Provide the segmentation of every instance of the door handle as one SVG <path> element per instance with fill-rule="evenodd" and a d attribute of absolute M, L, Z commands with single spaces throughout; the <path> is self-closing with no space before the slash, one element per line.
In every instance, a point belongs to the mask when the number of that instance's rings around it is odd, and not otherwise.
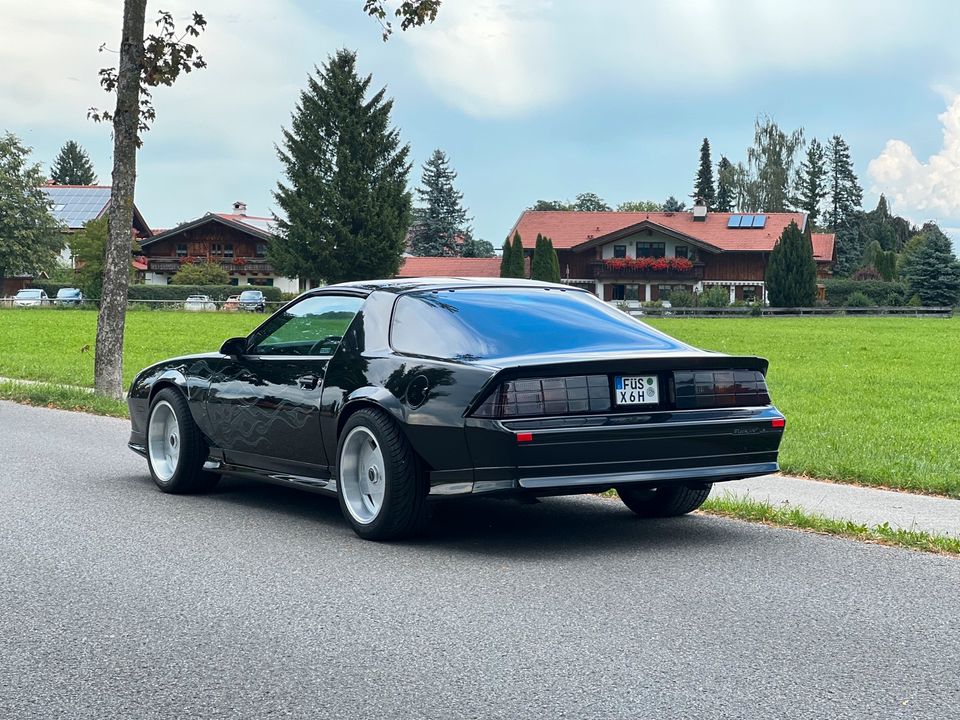
<path fill-rule="evenodd" d="M 307 390 L 311 390 L 316 388 L 320 378 L 317 375 L 309 374 L 297 378 L 297 383 L 300 388 Z"/>

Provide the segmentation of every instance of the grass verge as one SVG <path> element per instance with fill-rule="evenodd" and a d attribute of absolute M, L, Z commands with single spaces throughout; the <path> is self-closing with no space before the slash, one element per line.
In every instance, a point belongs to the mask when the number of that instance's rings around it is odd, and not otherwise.
<path fill-rule="evenodd" d="M 0 382 L 0 399 L 37 406 L 84 412 L 100 415 L 123 418 L 128 417 L 128 409 L 125 401 L 120 401 L 95 395 L 85 389 L 38 383 L 22 383 L 10 381 Z"/>
<path fill-rule="evenodd" d="M 920 531 L 896 529 L 885 523 L 874 527 L 852 521 L 835 519 L 809 513 L 797 507 L 783 508 L 755 500 L 730 497 L 709 498 L 701 508 L 701 512 L 711 515 L 733 518 L 752 522 L 796 529 L 932 553 L 960 556 L 960 538 L 932 534 Z"/>

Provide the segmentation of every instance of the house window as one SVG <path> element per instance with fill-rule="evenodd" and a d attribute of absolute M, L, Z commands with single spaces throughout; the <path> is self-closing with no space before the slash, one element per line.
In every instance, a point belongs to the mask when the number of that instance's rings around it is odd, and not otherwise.
<path fill-rule="evenodd" d="M 230 278 L 230 282 L 229 284 L 233 286 L 238 286 L 239 284 L 239 278 L 235 276 Z"/>
<path fill-rule="evenodd" d="M 613 249 L 613 258 L 626 258 L 626 245 L 615 245 Z"/>
<path fill-rule="evenodd" d="M 234 257 L 234 253 L 233 244 L 225 244 L 223 252 L 223 257 L 230 258 Z"/>
<path fill-rule="evenodd" d="M 625 300 L 625 286 L 621 284 L 613 285 L 612 296 L 613 300 Z"/>
<path fill-rule="evenodd" d="M 661 242 L 655 242 L 641 241 L 636 243 L 636 257 L 648 257 L 661 258 L 665 256 L 665 243 Z"/>
<path fill-rule="evenodd" d="M 218 256 L 222 255 L 223 250 L 221 244 L 216 243 L 211 245 L 211 255 Z"/>
<path fill-rule="evenodd" d="M 688 246 L 682 245 L 677 245 L 675 248 L 675 257 L 680 258 L 689 258 L 689 250 Z"/>
<path fill-rule="evenodd" d="M 670 297 L 672 286 L 668 285 L 658 285 L 658 296 L 660 300 L 664 301 L 668 301 Z"/>
<path fill-rule="evenodd" d="M 757 288 L 754 286 L 744 286 L 742 289 L 742 297 L 743 301 L 748 302 L 755 302 L 757 297 Z"/>
<path fill-rule="evenodd" d="M 187 257 L 187 245 L 184 243 L 180 243 L 176 245 L 176 257 Z"/>
<path fill-rule="evenodd" d="M 256 252 L 255 250 L 256 257 L 265 257 L 267 252 L 267 247 L 266 243 L 257 243 L 256 246 Z"/>

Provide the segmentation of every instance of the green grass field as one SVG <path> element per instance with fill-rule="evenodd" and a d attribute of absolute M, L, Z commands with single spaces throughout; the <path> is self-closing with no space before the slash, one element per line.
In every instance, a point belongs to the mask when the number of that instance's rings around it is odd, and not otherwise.
<path fill-rule="evenodd" d="M 870 318 L 752 318 L 748 319 L 655 319 L 650 324 L 697 347 L 729 353 L 757 354 L 770 359 L 769 385 L 775 402 L 789 419 L 780 463 L 789 472 L 960 497 L 960 319 Z M 90 386 L 92 382 L 96 314 L 91 311 L 32 309 L 0 309 L 0 376 Z M 248 333 L 264 316 L 234 313 L 130 312 L 127 318 L 124 378 L 127 383 L 139 369 L 159 359 L 179 354 L 215 350 L 225 338 Z"/>

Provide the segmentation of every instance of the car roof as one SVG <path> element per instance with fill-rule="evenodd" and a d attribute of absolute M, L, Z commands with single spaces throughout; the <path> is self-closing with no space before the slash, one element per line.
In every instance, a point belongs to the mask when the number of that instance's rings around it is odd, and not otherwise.
<path fill-rule="evenodd" d="M 424 278 L 401 278 L 347 282 L 315 289 L 319 291 L 339 288 L 364 290 L 369 292 L 384 291 L 399 294 L 416 291 L 479 288 L 509 288 L 518 289 L 553 288 L 582 291 L 584 289 L 569 285 L 514 278 L 454 277 L 428 277 Z"/>

